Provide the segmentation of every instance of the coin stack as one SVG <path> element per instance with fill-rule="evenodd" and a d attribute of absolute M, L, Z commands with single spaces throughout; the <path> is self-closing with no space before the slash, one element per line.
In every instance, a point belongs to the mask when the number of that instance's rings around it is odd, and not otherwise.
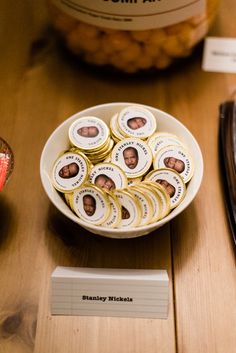
<path fill-rule="evenodd" d="M 73 147 L 78 149 L 86 155 L 93 164 L 103 161 L 109 154 L 113 148 L 114 142 L 110 136 L 110 132 L 108 127 L 104 121 L 96 117 L 91 116 L 88 116 L 75 120 L 69 129 L 69 140 Z"/>
<path fill-rule="evenodd" d="M 180 138 L 170 133 L 158 131 L 156 118 L 150 111 L 138 105 L 130 105 L 111 117 L 109 129 L 102 119 L 92 116 L 85 116 L 74 121 L 69 128 L 68 135 L 71 146 L 69 150 L 62 153 L 54 163 L 52 174 L 52 182 L 55 188 L 64 195 L 65 201 L 77 216 L 83 221 L 91 224 L 114 228 L 128 228 L 144 226 L 157 221 L 167 216 L 169 212 L 180 204 L 186 194 L 186 186 L 194 173 L 193 161 L 189 151 Z"/>

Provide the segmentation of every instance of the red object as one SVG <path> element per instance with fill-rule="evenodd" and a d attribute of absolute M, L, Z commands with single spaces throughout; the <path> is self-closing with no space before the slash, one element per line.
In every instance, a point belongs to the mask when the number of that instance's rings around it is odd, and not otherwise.
<path fill-rule="evenodd" d="M 1 192 L 6 182 L 7 178 L 8 171 L 10 158 L 7 156 L 3 154 L 1 155 L 0 153 L 0 190 Z"/>
<path fill-rule="evenodd" d="M 0 138 L 0 192 L 1 192 L 9 178 L 12 172 L 14 163 L 14 157 L 11 149 L 7 142 Z"/>

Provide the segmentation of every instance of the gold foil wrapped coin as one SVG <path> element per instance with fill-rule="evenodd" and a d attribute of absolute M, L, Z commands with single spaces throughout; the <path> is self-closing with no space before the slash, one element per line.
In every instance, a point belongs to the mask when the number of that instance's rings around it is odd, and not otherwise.
<path fill-rule="evenodd" d="M 113 139 L 109 139 L 109 144 L 106 149 L 105 151 L 101 152 L 101 151 L 88 154 L 87 155 L 90 160 L 93 164 L 96 164 L 104 161 L 110 154 L 114 145 L 114 141 Z"/>
<path fill-rule="evenodd" d="M 107 194 L 101 189 L 93 185 L 85 185 L 75 191 L 73 195 L 73 208 L 75 213 L 83 220 L 87 222 L 95 225 L 99 225 L 105 222 L 108 217 L 109 217 L 110 213 L 110 203 Z"/>
<path fill-rule="evenodd" d="M 141 139 L 145 139 L 150 136 L 155 132 L 156 128 L 156 119 L 150 111 L 143 107 L 138 105 L 131 105 L 121 110 L 118 116 L 117 122 L 119 130 L 120 130 L 121 134 L 127 137 L 132 137 Z"/>
<path fill-rule="evenodd" d="M 118 199 L 121 205 L 122 217 L 119 227 L 124 228 L 122 227 L 126 227 L 129 228 L 138 226 L 141 221 L 141 212 L 139 206 L 135 197 L 126 190 L 116 190 L 115 189 L 114 194 Z"/>
<path fill-rule="evenodd" d="M 180 174 L 186 184 L 189 180 L 190 180 L 193 174 L 194 170 L 194 166 L 192 158 L 190 154 L 186 149 L 181 146 L 167 146 L 159 150 L 159 151 L 155 157 L 153 163 L 154 169 L 167 168 L 173 169 L 174 170 Z"/>
<path fill-rule="evenodd" d="M 128 178 L 128 186 L 135 186 L 140 184 L 142 180 L 142 177 L 138 177 L 136 178 Z"/>
<path fill-rule="evenodd" d="M 160 184 L 159 183 L 144 179 L 146 180 L 142 182 L 142 184 L 147 185 L 154 191 L 159 199 L 159 204 L 160 208 L 159 210 L 160 214 L 160 218 L 158 219 L 161 219 L 168 215 L 171 209 L 170 197 L 165 188 Z"/>
<path fill-rule="evenodd" d="M 96 156 L 97 157 L 102 154 L 105 154 L 109 151 L 107 150 L 111 150 L 114 144 L 114 142 L 109 136 L 106 142 L 102 147 L 95 149 L 88 150 L 84 152 L 89 157 L 87 158 L 92 158 Z"/>
<path fill-rule="evenodd" d="M 104 121 L 96 117 L 91 116 L 88 116 L 77 119 L 71 125 L 69 129 L 69 139 L 71 144 L 85 151 L 92 150 L 94 151 L 103 147 L 106 143 L 110 133 L 108 127 Z"/>
<path fill-rule="evenodd" d="M 87 181 L 89 172 L 89 166 L 86 157 L 81 153 L 77 153 L 67 152 L 58 158 L 54 164 L 52 174 L 52 182 L 55 188 L 59 191 L 65 193 L 70 192 L 81 186 L 81 185 Z"/>
<path fill-rule="evenodd" d="M 141 219 L 139 225 L 140 226 L 146 225 L 150 223 L 153 216 L 153 208 L 152 203 L 148 195 L 138 187 L 131 187 L 130 189 L 129 187 L 129 192 L 133 195 L 134 195 L 139 204 L 141 213 Z"/>
<path fill-rule="evenodd" d="M 145 193 L 146 196 L 147 194 L 152 204 L 152 209 L 153 209 L 150 223 L 152 223 L 156 222 L 162 218 L 162 208 L 161 199 L 157 192 L 152 186 L 152 185 L 145 184 L 145 182 L 142 182 L 136 187 Z"/>
<path fill-rule="evenodd" d="M 125 137 L 120 131 L 118 127 L 118 123 L 117 121 L 118 117 L 118 113 L 114 114 L 116 115 L 113 115 L 110 121 L 110 126 L 111 134 L 112 134 L 116 141 L 117 142 L 118 142 L 124 139 Z"/>
<path fill-rule="evenodd" d="M 120 167 L 112 163 L 99 163 L 94 166 L 91 171 L 89 175 L 89 179 L 90 183 L 94 184 L 102 188 L 106 191 L 112 191 L 116 189 L 122 189 L 126 188 L 128 184 L 126 175 Z"/>
<path fill-rule="evenodd" d="M 110 204 L 110 214 L 106 220 L 102 225 L 103 226 L 111 228 L 115 228 L 118 227 L 121 221 L 121 206 L 116 196 L 113 194 L 109 192 L 108 193 L 108 197 Z"/>
<path fill-rule="evenodd" d="M 134 138 L 127 138 L 117 143 L 114 147 L 112 151 L 111 156 L 112 163 L 119 165 L 126 174 L 128 178 L 134 178 L 142 176 L 147 173 L 152 164 L 152 154 L 151 150 L 144 140 Z"/>
<path fill-rule="evenodd" d="M 158 183 L 162 185 L 166 190 L 170 197 L 171 209 L 172 209 L 178 206 L 183 199 L 185 195 L 186 191 L 186 187 L 183 179 L 179 173 L 171 169 L 167 168 L 161 168 L 163 169 L 155 170 L 151 171 L 145 178 L 145 180 L 150 180 Z"/>
<path fill-rule="evenodd" d="M 183 145 L 182 141 L 176 136 L 173 134 L 162 132 L 157 132 L 148 138 L 147 143 L 151 149 L 154 157 L 155 157 L 159 150 L 163 148 L 164 147 L 171 145 Z"/>
<path fill-rule="evenodd" d="M 66 202 L 69 207 L 73 210 L 73 202 L 72 204 L 73 198 L 73 192 L 71 193 L 65 193 L 64 196 Z"/>
<path fill-rule="evenodd" d="M 75 154 L 79 154 L 83 153 L 82 154 L 84 158 L 87 162 L 88 165 L 90 169 L 93 167 L 93 163 L 91 161 L 84 152 L 81 152 L 81 150 L 79 148 L 75 147 L 71 147 L 70 149 L 60 154 L 60 156 L 61 156 L 66 153 L 68 152 L 77 153 Z"/>

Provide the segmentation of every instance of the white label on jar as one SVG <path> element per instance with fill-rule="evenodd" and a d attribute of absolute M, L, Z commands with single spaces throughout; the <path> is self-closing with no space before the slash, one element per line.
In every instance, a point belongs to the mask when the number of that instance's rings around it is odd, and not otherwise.
<path fill-rule="evenodd" d="M 84 22 L 101 27 L 126 30 L 143 30 L 155 28 L 159 28 L 174 24 L 186 20 L 191 17 L 198 15 L 204 12 L 206 5 L 206 0 L 98 0 L 94 1 L 80 0 L 51 0 L 55 5 L 68 14 Z"/>

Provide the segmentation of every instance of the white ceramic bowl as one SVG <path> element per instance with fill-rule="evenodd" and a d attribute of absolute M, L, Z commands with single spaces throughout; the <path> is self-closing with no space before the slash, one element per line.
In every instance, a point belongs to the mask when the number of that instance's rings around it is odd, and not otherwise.
<path fill-rule="evenodd" d="M 200 187 L 203 175 L 203 160 L 201 151 L 197 142 L 188 129 L 176 119 L 168 114 L 153 107 L 142 105 L 153 113 L 156 118 L 157 122 L 158 131 L 170 132 L 181 138 L 183 142 L 187 145 L 192 154 L 195 167 L 194 175 L 188 184 L 185 198 L 169 215 L 157 222 L 144 226 L 127 229 L 112 229 L 101 226 L 97 226 L 89 224 L 78 218 L 70 209 L 52 185 L 51 180 L 51 176 L 53 165 L 59 154 L 69 147 L 68 132 L 69 127 L 74 120 L 84 116 L 96 116 L 108 123 L 111 117 L 125 107 L 135 103 L 119 102 L 117 103 L 111 103 L 94 106 L 79 112 L 69 118 L 56 128 L 47 141 L 42 151 L 40 163 L 40 170 L 41 180 L 45 191 L 51 201 L 56 207 L 60 211 L 67 217 L 86 229 L 93 233 L 112 238 L 129 238 L 141 236 L 149 233 L 155 230 L 171 220 L 179 214 L 189 205 L 196 195 Z"/>

